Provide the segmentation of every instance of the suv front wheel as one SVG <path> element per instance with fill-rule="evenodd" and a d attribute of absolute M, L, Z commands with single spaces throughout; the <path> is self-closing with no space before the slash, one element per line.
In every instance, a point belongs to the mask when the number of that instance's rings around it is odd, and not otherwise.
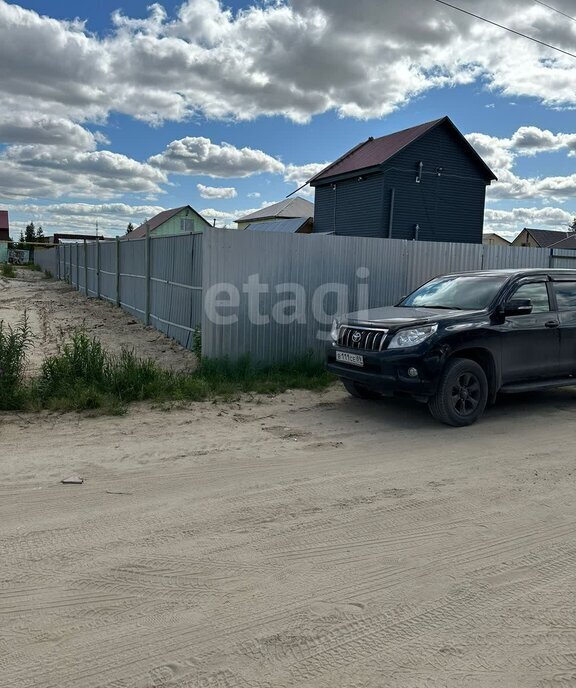
<path fill-rule="evenodd" d="M 479 364 L 472 360 L 461 358 L 455 358 L 448 361 L 442 374 L 436 394 L 429 402 L 429 408 L 434 418 L 442 423 L 457 427 L 467 426 L 475 422 L 483 414 L 488 398 L 488 384 L 485 372 Z"/>

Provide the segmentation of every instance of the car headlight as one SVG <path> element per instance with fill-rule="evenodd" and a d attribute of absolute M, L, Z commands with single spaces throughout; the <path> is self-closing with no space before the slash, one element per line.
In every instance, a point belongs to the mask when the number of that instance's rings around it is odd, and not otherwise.
<path fill-rule="evenodd" d="M 388 346 L 388 349 L 413 347 L 423 342 L 434 334 L 437 330 L 438 326 L 437 324 L 401 330 L 396 333 Z"/>
<path fill-rule="evenodd" d="M 332 325 L 330 335 L 333 341 L 336 342 L 338 341 L 339 332 L 341 325 L 341 323 L 336 319 L 334 319 Z"/>

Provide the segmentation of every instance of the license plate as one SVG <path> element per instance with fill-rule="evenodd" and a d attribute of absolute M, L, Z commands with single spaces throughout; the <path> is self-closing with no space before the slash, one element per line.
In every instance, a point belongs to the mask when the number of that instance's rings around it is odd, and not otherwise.
<path fill-rule="evenodd" d="M 336 361 L 346 363 L 357 366 L 362 367 L 364 366 L 364 360 L 362 355 L 347 353 L 349 352 L 336 351 Z"/>

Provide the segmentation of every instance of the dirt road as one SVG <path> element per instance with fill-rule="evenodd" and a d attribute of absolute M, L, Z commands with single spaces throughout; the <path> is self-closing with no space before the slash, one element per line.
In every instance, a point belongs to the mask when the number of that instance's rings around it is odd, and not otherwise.
<path fill-rule="evenodd" d="M 0 425 L 0 684 L 12 688 L 384 688 L 495 688 L 576 686 L 576 465 L 574 454 L 576 396 L 573 390 L 504 400 L 472 428 L 452 429 L 434 424 L 425 408 L 407 403 L 354 401 L 336 387 L 323 394 L 297 392 L 227 404 L 204 403 L 170 411 L 135 405 L 126 417 L 88 418 L 71 415 L 2 415 Z M 59 479 L 78 473 L 87 480 L 82 486 L 62 486 Z"/>

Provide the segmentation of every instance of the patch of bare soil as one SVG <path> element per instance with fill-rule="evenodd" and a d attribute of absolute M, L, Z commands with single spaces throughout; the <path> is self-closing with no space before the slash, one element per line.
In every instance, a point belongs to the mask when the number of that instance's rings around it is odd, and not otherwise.
<path fill-rule="evenodd" d="M 70 336 L 74 329 L 83 328 L 91 336 L 97 337 L 108 350 L 119 353 L 123 347 L 134 350 L 139 357 L 152 358 L 162 367 L 180 370 L 193 368 L 195 364 L 195 355 L 152 327 L 147 327 L 126 312 L 103 300 L 87 298 L 65 283 L 50 279 L 46 281 L 42 273 L 19 269 L 17 279 L 0 278 L 0 319 L 12 325 L 16 324 L 26 312 L 35 337 L 34 347 L 30 352 L 30 370 L 37 370 L 45 354 L 55 353 L 59 345 Z"/>

